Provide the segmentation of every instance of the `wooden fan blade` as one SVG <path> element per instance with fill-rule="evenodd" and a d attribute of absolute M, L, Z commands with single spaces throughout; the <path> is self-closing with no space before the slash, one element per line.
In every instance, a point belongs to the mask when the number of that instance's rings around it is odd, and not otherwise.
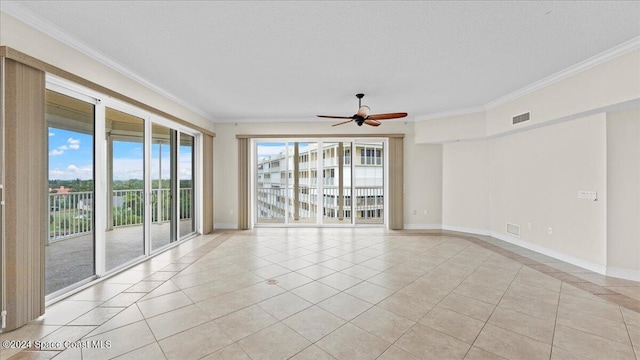
<path fill-rule="evenodd" d="M 317 117 L 324 118 L 342 119 L 351 119 L 354 117 L 350 116 L 340 116 L 322 115 L 317 115 Z"/>
<path fill-rule="evenodd" d="M 402 113 L 392 113 L 378 114 L 374 114 L 369 116 L 368 119 L 373 120 L 383 120 L 401 118 L 406 117 L 408 114 L 404 112 L 400 112 Z"/>
<path fill-rule="evenodd" d="M 375 120 L 367 119 L 368 120 L 364 120 L 364 124 L 365 123 L 371 126 L 376 126 L 376 127 L 382 124 L 380 122 Z"/>
<path fill-rule="evenodd" d="M 332 127 L 334 127 L 340 125 L 341 125 L 355 121 L 352 118 L 351 120 L 335 124 L 332 125 Z"/>

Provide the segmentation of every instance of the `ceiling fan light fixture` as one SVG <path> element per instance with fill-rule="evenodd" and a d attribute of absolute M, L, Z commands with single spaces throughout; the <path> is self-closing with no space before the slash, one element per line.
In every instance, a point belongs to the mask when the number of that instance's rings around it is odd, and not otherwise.
<path fill-rule="evenodd" d="M 370 108 L 368 106 L 364 105 L 360 107 L 357 113 L 357 115 L 365 119 L 369 116 L 370 112 Z"/>

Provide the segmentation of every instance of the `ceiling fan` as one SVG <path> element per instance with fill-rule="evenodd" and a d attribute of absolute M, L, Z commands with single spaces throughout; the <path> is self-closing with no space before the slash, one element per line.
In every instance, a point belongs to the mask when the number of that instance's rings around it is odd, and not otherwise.
<path fill-rule="evenodd" d="M 408 114 L 405 112 L 392 113 L 378 114 L 369 114 L 370 110 L 368 106 L 361 104 L 361 100 L 364 96 L 364 94 L 355 94 L 359 102 L 359 108 L 357 113 L 352 116 L 341 116 L 321 115 L 317 115 L 317 117 L 325 118 L 342 119 L 350 119 L 350 120 L 335 124 L 331 126 L 336 126 L 344 124 L 355 121 L 358 126 L 362 126 L 363 122 L 364 123 L 371 126 L 378 126 L 382 123 L 378 120 L 384 120 L 400 118 L 406 117 Z"/>

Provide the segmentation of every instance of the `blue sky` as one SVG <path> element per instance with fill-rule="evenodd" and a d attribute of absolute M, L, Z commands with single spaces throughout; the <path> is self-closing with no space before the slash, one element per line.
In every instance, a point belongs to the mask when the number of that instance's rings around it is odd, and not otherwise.
<path fill-rule="evenodd" d="M 262 159 L 267 158 L 270 156 L 276 155 L 280 153 L 285 151 L 285 142 L 258 142 L 257 147 L 257 155 L 258 159 Z M 299 145 L 299 150 L 302 151 L 310 145 L 308 143 L 304 143 L 300 142 Z M 294 144 L 292 141 L 289 145 L 289 149 L 290 153 L 293 153 L 293 148 Z"/>
<path fill-rule="evenodd" d="M 49 128 L 49 179 L 70 180 L 76 179 L 87 180 L 93 178 L 93 136 L 77 132 L 53 128 Z M 142 179 L 143 175 L 143 143 L 115 141 L 113 148 L 114 163 L 113 167 L 114 179 L 119 180 Z M 168 179 L 170 170 L 169 151 L 169 145 L 163 145 L 161 155 L 158 149 L 158 144 L 153 144 L 152 149 L 152 179 L 158 179 L 158 169 L 160 154 L 162 159 L 162 179 Z M 191 147 L 181 146 L 180 151 L 181 162 L 179 172 L 180 179 L 190 179 L 192 172 L 190 159 L 192 154 Z"/>

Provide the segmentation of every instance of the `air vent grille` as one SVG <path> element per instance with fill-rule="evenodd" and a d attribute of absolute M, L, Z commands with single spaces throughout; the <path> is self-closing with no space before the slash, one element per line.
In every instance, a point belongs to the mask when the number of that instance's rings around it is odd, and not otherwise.
<path fill-rule="evenodd" d="M 520 123 L 525 122 L 530 120 L 530 112 L 527 112 L 513 117 L 513 125 Z"/>
<path fill-rule="evenodd" d="M 506 223 L 506 229 L 507 233 L 508 233 L 515 236 L 520 237 L 520 226 L 516 224 Z"/>

